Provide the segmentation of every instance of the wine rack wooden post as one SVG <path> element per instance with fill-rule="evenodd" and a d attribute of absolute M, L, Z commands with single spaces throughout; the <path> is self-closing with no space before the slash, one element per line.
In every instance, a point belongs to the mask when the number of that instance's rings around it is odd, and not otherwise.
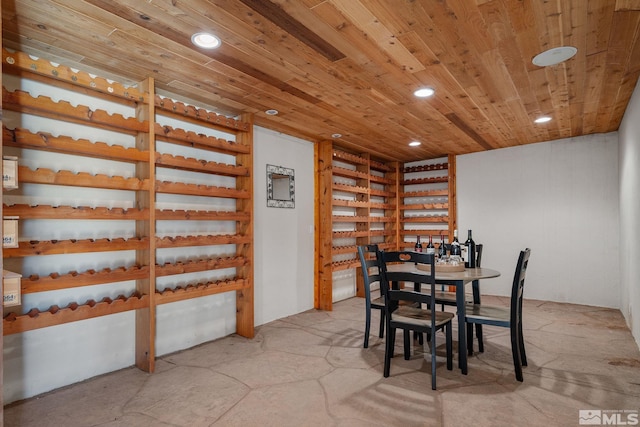
<path fill-rule="evenodd" d="M 136 251 L 136 265 L 148 268 L 148 276 L 136 280 L 136 291 L 141 295 L 149 295 L 149 306 L 136 311 L 136 335 L 135 364 L 141 370 L 152 373 L 155 369 L 155 339 L 156 335 L 155 308 L 155 276 L 156 268 L 155 255 L 156 251 L 155 230 L 155 185 L 150 185 L 147 190 L 140 190 L 136 192 L 136 202 L 138 210 L 148 210 L 148 216 L 141 220 L 136 220 L 136 237 L 148 239 L 148 247 Z M 155 126 L 154 85 L 153 78 L 148 78 L 139 85 L 148 96 L 149 102 L 140 104 L 136 107 L 136 118 L 149 124 L 146 132 L 139 132 L 136 138 L 136 149 L 148 153 L 148 159 L 136 163 L 136 177 L 141 180 L 146 180 L 150 183 L 155 183 Z"/>
<path fill-rule="evenodd" d="M 370 192 L 356 194 L 356 200 L 358 204 L 355 209 L 355 215 L 358 220 L 356 223 L 356 230 L 358 234 L 356 238 L 356 246 L 369 244 L 371 239 L 370 232 Z M 366 177 L 360 177 L 356 179 L 356 186 L 368 189 L 371 189 L 370 156 L 368 153 L 364 153 L 359 156 L 367 163 L 356 165 L 356 171 L 366 175 Z M 360 297 L 364 297 L 364 286 L 362 269 L 359 265 L 356 269 L 356 296 Z"/>
<path fill-rule="evenodd" d="M 242 266 L 237 268 L 238 272 L 238 278 L 243 279 L 252 284 L 254 267 L 253 256 L 253 197 L 246 199 L 236 199 L 237 206 L 236 211 L 247 215 L 249 220 L 236 222 L 236 234 L 251 237 L 251 241 L 238 244 L 236 255 L 245 259 L 246 263 Z M 238 134 L 236 142 L 251 148 L 247 154 L 240 154 L 236 156 L 238 166 L 248 167 L 248 175 L 236 177 L 236 188 L 253 195 L 253 115 L 246 114 L 241 116 L 241 120 L 250 125 L 248 131 Z M 252 285 L 236 291 L 236 330 L 239 335 L 250 338 L 254 338 L 254 289 Z"/>
<path fill-rule="evenodd" d="M 316 155 L 317 199 L 316 204 L 316 229 L 317 233 L 316 248 L 317 277 L 315 286 L 314 301 L 315 308 L 328 311 L 332 310 L 332 241 L 333 237 L 332 220 L 332 170 L 333 148 L 332 141 L 322 141 L 317 143 L 315 147 Z"/>
<path fill-rule="evenodd" d="M 449 227 L 449 242 L 453 239 L 454 230 L 457 229 L 457 201 L 456 190 L 457 186 L 456 181 L 456 156 L 450 154 L 448 157 L 448 176 L 449 180 L 448 187 L 448 215 L 449 219 L 448 223 Z"/>
<path fill-rule="evenodd" d="M 390 195 L 387 200 L 385 208 L 385 217 L 389 217 L 389 221 L 385 223 L 385 227 L 384 248 L 388 250 L 398 250 L 400 238 L 400 228 L 399 223 L 400 213 L 399 184 L 400 178 L 399 167 L 400 167 L 398 162 L 392 162 L 388 164 L 389 170 L 385 176 L 391 181 L 386 187 L 386 190 Z"/>
<path fill-rule="evenodd" d="M 3 393 L 3 388 L 4 380 L 3 373 L 4 369 L 3 364 L 3 340 L 0 340 L 0 427 L 4 426 L 3 408 L 4 404 Z M 3 149 L 3 132 L 0 132 L 0 157 L 2 157 Z M 2 70 L 4 61 L 0 61 L 0 86 L 3 86 Z M 4 285 L 3 280 L 0 280 L 0 295 L 4 296 Z M 2 119 L 3 115 L 2 99 L 0 97 L 0 119 Z M 4 318 L 3 304 L 0 304 L 0 319 Z M 2 32 L 2 13 L 0 7 L 0 35 Z M 4 258 L 0 257 L 0 268 L 4 271 L 3 259 Z M 0 205 L 0 217 L 3 217 L 3 206 Z M 0 186 L 0 199 L 3 194 L 3 186 Z M 0 232 L 4 237 L 4 231 L 3 226 L 0 226 Z"/>

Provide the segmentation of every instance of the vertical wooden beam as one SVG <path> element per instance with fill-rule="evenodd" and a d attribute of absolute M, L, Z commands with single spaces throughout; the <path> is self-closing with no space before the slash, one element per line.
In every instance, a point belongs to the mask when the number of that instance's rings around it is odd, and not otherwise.
<path fill-rule="evenodd" d="M 3 427 L 3 401 L 3 340 L 0 338 L 0 427 Z M 2 157 L 3 151 L 3 143 L 2 136 L 3 132 L 0 132 L 0 157 Z M 4 296 L 4 285 L 3 280 L 0 280 L 0 295 Z M 2 99 L 0 99 L 0 119 L 3 123 L 3 118 Z M 4 319 L 3 304 L 0 304 L 0 319 Z M 0 61 L 0 86 L 2 86 L 2 61 Z M 1 35 L 2 23 L 2 13 L 0 7 L 0 33 Z M 3 195 L 3 186 L 0 186 L 0 199 Z M 0 266 L 3 270 L 3 257 L 0 257 Z M 0 203 L 0 218 L 3 217 L 2 207 Z M 1 225 L 0 228 L 0 232 L 4 237 L 4 231 Z M 0 251 L 2 251 L 1 247 Z"/>
<path fill-rule="evenodd" d="M 453 233 L 456 228 L 457 230 L 457 212 L 456 189 L 456 156 L 452 154 L 448 154 L 448 205 L 449 227 L 449 242 L 453 242 Z"/>
<path fill-rule="evenodd" d="M 356 207 L 356 216 L 362 216 L 367 218 L 367 222 L 356 222 L 356 231 L 367 231 L 367 236 L 356 237 L 356 245 L 363 245 L 371 243 L 371 236 L 370 207 L 371 197 L 370 193 L 371 187 L 371 177 L 370 179 L 371 170 L 370 163 L 371 157 L 369 153 L 362 153 L 358 156 L 367 160 L 366 164 L 360 164 L 356 165 L 356 170 L 366 174 L 367 178 L 360 178 L 355 181 L 357 186 L 366 188 L 369 191 L 365 194 L 356 194 L 356 200 L 359 201 L 366 202 L 366 207 Z M 361 267 L 356 267 L 356 296 L 361 297 L 365 297 L 364 288 L 364 282 L 363 273 Z"/>
<path fill-rule="evenodd" d="M 244 337 L 253 338 L 255 334 L 254 305 L 254 267 L 253 250 L 254 246 L 253 205 L 254 201 L 253 182 L 253 146 L 253 114 L 243 114 L 240 120 L 250 124 L 249 131 L 237 134 L 236 142 L 249 147 L 249 153 L 236 155 L 236 164 L 244 166 L 249 170 L 248 175 L 236 178 L 236 189 L 248 191 L 250 197 L 246 199 L 237 199 L 236 206 L 236 211 L 246 213 L 250 216 L 248 221 L 236 223 L 236 234 L 250 237 L 250 243 L 238 244 L 236 248 L 236 255 L 243 257 L 246 261 L 244 266 L 237 268 L 237 275 L 249 284 L 236 292 L 236 333 Z"/>
<path fill-rule="evenodd" d="M 136 175 L 140 180 L 149 180 L 149 191 L 138 191 L 136 195 L 136 204 L 139 209 L 147 209 L 149 213 L 147 219 L 136 221 L 136 237 L 146 237 L 149 243 L 146 249 L 136 251 L 136 264 L 140 266 L 149 266 L 149 274 L 148 278 L 136 280 L 136 291 L 142 295 L 148 295 L 149 301 L 148 307 L 136 310 L 136 335 L 135 364 L 141 370 L 152 373 L 155 368 L 155 338 L 156 334 L 155 299 L 155 253 L 156 249 L 155 236 L 155 134 L 155 107 L 154 103 L 155 91 L 153 78 L 148 78 L 139 85 L 148 95 L 149 104 L 140 103 L 136 109 L 136 117 L 140 120 L 146 120 L 148 124 L 148 131 L 137 134 L 136 143 L 137 148 L 141 150 L 148 150 L 149 154 L 148 160 L 136 163 Z"/>
<path fill-rule="evenodd" d="M 385 175 L 385 177 L 392 179 L 394 182 L 388 186 L 387 190 L 395 194 L 395 197 L 391 198 L 386 202 L 395 206 L 393 210 L 385 211 L 385 216 L 389 216 L 393 218 L 393 221 L 385 225 L 385 229 L 389 231 L 394 231 L 393 235 L 387 236 L 385 238 L 385 243 L 393 243 L 396 245 L 389 250 L 399 250 L 400 229 L 401 225 L 400 218 L 400 199 L 399 195 L 400 191 L 399 178 L 399 170 L 400 166 L 399 162 L 393 162 L 388 164 L 393 170 Z"/>
<path fill-rule="evenodd" d="M 333 148 L 332 140 L 317 142 L 315 146 L 316 168 L 316 199 L 315 203 L 316 209 L 316 263 L 318 271 L 314 288 L 314 305 L 316 309 L 331 311 L 332 307 L 332 226 L 332 170 Z"/>
<path fill-rule="evenodd" d="M 403 220 L 404 219 L 405 211 L 400 209 L 400 206 L 398 209 L 399 222 L 398 239 L 398 250 L 405 250 L 404 237 L 403 233 L 405 226 Z M 400 183 L 405 180 L 405 163 L 399 163 L 398 170 L 398 176 L 397 180 L 398 184 L 398 194 L 406 192 L 405 185 Z M 399 197 L 398 199 L 399 205 L 406 205 L 405 197 Z"/>

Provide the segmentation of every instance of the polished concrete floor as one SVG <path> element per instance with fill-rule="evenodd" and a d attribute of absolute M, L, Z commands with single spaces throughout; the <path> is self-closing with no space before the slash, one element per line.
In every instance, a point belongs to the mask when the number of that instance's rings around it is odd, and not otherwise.
<path fill-rule="evenodd" d="M 358 297 L 336 303 L 332 312 L 309 311 L 258 327 L 253 340 L 232 336 L 159 358 L 155 374 L 147 374 L 134 368 L 125 369 L 7 406 L 4 413 L 5 426 L 401 426 L 577 426 L 580 416 L 600 416 L 601 422 L 631 423 L 640 406 L 640 352 L 618 310 L 525 300 L 524 312 L 525 338 L 529 364 L 524 370 L 524 383 L 517 382 L 514 377 L 507 329 L 485 326 L 485 352 L 470 357 L 468 375 L 462 375 L 458 369 L 447 371 L 441 356 L 437 369 L 438 391 L 431 391 L 430 362 L 416 342 L 411 360 L 404 361 L 399 346 L 392 362 L 390 378 L 382 377 L 384 341 L 375 336 L 378 312 L 374 312 L 373 335 L 368 349 L 363 348 L 364 301 Z M 505 298 L 483 297 L 485 303 L 507 305 Z M 443 355 L 444 345 L 437 351 Z"/>

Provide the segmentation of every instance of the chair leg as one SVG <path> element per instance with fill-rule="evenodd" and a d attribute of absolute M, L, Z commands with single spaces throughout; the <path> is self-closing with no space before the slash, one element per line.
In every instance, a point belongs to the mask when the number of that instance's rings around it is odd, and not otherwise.
<path fill-rule="evenodd" d="M 473 324 L 471 323 L 466 323 L 467 333 L 467 352 L 470 357 L 473 353 Z"/>
<path fill-rule="evenodd" d="M 511 340 L 512 354 L 513 360 L 516 379 L 521 382 L 523 382 L 523 378 L 521 361 L 519 336 L 518 329 L 517 325 L 511 325 L 510 329 L 511 331 Z"/>
<path fill-rule="evenodd" d="M 482 324 L 476 324 L 476 334 L 478 341 L 478 351 L 481 353 L 485 352 L 484 351 L 483 338 L 483 328 Z"/>
<path fill-rule="evenodd" d="M 390 357 L 392 358 L 394 357 L 395 341 L 396 330 L 395 328 L 391 331 L 393 332 L 392 334 L 388 331 L 390 330 L 389 323 L 387 323 L 387 331 L 388 337 L 391 341 L 391 350 Z"/>
<path fill-rule="evenodd" d="M 476 328 L 476 335 L 478 339 L 478 350 L 480 353 L 484 352 L 483 333 L 483 327 L 481 323 L 476 323 L 475 330 Z M 474 304 L 481 304 L 481 298 L 479 285 L 479 281 L 472 281 L 473 301 Z M 472 339 L 472 335 L 468 335 L 471 337 Z"/>
<path fill-rule="evenodd" d="M 384 371 L 383 373 L 384 377 L 389 377 L 390 373 L 390 360 L 393 355 L 393 350 L 394 342 L 393 338 L 395 335 L 395 329 L 388 329 L 387 334 L 385 349 Z"/>
<path fill-rule="evenodd" d="M 404 359 L 409 361 L 410 357 L 410 330 L 406 329 L 404 331 L 403 329 L 404 347 Z"/>
<path fill-rule="evenodd" d="M 435 330 L 432 329 L 431 336 L 432 334 L 431 351 L 431 362 L 432 386 L 432 390 L 436 390 L 436 341 Z"/>
<path fill-rule="evenodd" d="M 453 350 L 452 345 L 452 324 L 450 323 L 445 326 L 446 340 L 447 363 L 447 368 L 448 370 L 452 370 L 453 366 L 452 359 L 452 354 Z"/>
<path fill-rule="evenodd" d="M 525 349 L 523 333 L 522 326 L 522 322 L 519 322 L 518 329 L 518 333 L 519 349 L 521 360 L 522 367 L 523 366 L 527 366 L 527 361 Z"/>
<path fill-rule="evenodd" d="M 370 331 L 371 315 L 371 309 L 367 306 L 366 313 L 365 327 L 364 342 L 364 348 L 368 348 L 369 336 Z"/>
<path fill-rule="evenodd" d="M 385 314 L 384 310 L 380 310 L 381 314 L 380 322 L 379 337 L 379 338 L 383 338 L 384 334 L 385 316 Z"/>

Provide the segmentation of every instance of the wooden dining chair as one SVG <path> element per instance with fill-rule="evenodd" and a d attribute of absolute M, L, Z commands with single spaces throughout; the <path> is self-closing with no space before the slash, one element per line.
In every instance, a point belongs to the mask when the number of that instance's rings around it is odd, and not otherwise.
<path fill-rule="evenodd" d="M 465 319 L 468 334 L 472 334 L 472 324 L 478 324 L 491 325 L 510 328 L 511 343 L 511 347 L 516 379 L 521 382 L 523 381 L 522 366 L 527 366 L 527 362 L 524 341 L 522 323 L 522 307 L 524 283 L 531 250 L 528 248 L 520 252 L 517 263 L 512 286 L 510 302 L 510 307 L 503 307 L 489 306 L 482 304 L 475 304 L 471 307 L 467 307 Z M 473 340 L 467 339 L 468 353 L 472 355 L 473 344 Z"/>
<path fill-rule="evenodd" d="M 376 244 L 370 245 L 362 245 L 357 248 L 363 275 L 365 302 L 365 312 L 366 316 L 365 323 L 364 343 L 363 347 L 368 348 L 371 321 L 372 309 L 380 310 L 379 338 L 383 338 L 384 334 L 385 320 L 385 301 L 380 287 L 377 298 L 372 292 L 372 285 L 376 283 L 380 284 L 380 276 L 378 266 L 377 254 L 379 250 Z"/>
<path fill-rule="evenodd" d="M 396 329 L 402 329 L 404 341 L 404 356 L 407 361 L 410 357 L 410 332 L 414 331 L 420 334 L 427 334 L 430 341 L 431 359 L 432 389 L 436 390 L 436 331 L 441 330 L 445 332 L 446 347 L 447 369 L 452 371 L 452 319 L 455 314 L 436 310 L 435 298 L 430 297 L 435 294 L 435 258 L 433 254 L 427 254 L 409 251 L 395 252 L 387 252 L 383 251 L 378 253 L 381 272 L 381 284 L 385 298 L 385 310 L 387 334 L 386 338 L 384 372 L 384 377 L 388 377 L 390 373 L 390 362 L 394 353 Z M 404 264 L 415 271 L 389 271 L 389 263 L 396 264 Z M 400 282 L 413 283 L 415 288 L 399 289 Z M 431 293 L 416 292 L 415 287 L 428 287 Z M 420 273 L 414 270 L 422 265 Z"/>

